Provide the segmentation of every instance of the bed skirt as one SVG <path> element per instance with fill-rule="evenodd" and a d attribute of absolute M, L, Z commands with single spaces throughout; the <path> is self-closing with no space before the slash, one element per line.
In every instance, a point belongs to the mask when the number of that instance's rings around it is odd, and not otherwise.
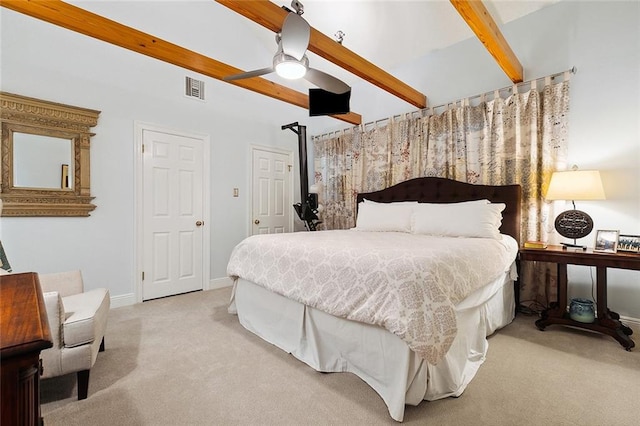
<path fill-rule="evenodd" d="M 506 274 L 494 282 L 479 289 L 456 306 L 458 333 L 447 356 L 435 365 L 431 365 L 411 351 L 405 342 L 381 327 L 338 318 L 318 310 L 290 300 L 243 279 L 238 279 L 235 284 L 229 312 L 238 314 L 241 325 L 258 336 L 294 356 L 319 372 L 352 372 L 371 386 L 383 399 L 392 418 L 399 422 L 403 421 L 405 404 L 417 405 L 423 400 L 432 400 L 461 395 L 484 361 L 488 348 L 487 336 L 513 321 L 515 311 L 514 286 L 510 274 Z"/>

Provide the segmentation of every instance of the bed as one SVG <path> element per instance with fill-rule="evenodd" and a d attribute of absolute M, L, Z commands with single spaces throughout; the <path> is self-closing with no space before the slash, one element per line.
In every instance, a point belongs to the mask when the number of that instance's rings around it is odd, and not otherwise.
<path fill-rule="evenodd" d="M 515 313 L 515 263 L 519 242 L 521 190 L 519 185 L 496 186 L 476 185 L 433 177 L 410 179 L 381 191 L 358 194 L 358 222 L 353 230 L 308 232 L 248 237 L 234 249 L 227 270 L 234 282 L 229 312 L 237 315 L 243 327 L 321 372 L 350 372 L 356 374 L 380 395 L 394 420 L 403 421 L 405 404 L 416 405 L 423 401 L 461 395 L 484 361 L 488 347 L 487 336 L 511 322 Z M 498 209 L 501 221 L 491 223 L 490 238 L 483 234 L 468 237 L 464 232 L 474 233 L 485 224 L 475 225 L 489 208 L 492 219 Z"/>

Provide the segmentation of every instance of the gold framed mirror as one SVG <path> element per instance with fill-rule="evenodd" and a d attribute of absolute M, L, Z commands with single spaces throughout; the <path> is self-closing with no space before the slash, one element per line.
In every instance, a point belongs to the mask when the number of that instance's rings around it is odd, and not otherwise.
<path fill-rule="evenodd" d="M 0 115 L 2 134 L 0 145 L 0 198 L 3 202 L 2 216 L 88 216 L 95 207 L 90 191 L 90 139 L 94 134 L 89 131 L 97 122 L 100 111 L 93 110 L 36 99 L 8 93 L 0 92 Z"/>

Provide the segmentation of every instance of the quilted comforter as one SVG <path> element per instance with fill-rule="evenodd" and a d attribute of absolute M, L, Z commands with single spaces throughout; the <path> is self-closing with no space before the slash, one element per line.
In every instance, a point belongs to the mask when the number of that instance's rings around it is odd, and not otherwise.
<path fill-rule="evenodd" d="M 452 238 L 392 232 L 366 232 L 351 230 L 326 231 L 260 235 L 248 237 L 234 248 L 227 269 L 228 275 L 235 279 L 241 277 L 280 295 L 339 317 L 383 327 L 405 341 L 410 348 L 429 363 L 436 364 L 447 352 L 456 335 L 457 330 L 454 306 L 477 289 L 493 281 L 510 269 L 516 257 L 517 243 L 510 237 L 503 235 L 501 240 L 478 238 Z"/>

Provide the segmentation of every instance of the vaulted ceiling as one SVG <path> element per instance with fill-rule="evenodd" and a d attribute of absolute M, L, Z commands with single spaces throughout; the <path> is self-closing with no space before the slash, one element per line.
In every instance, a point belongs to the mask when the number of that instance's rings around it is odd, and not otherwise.
<path fill-rule="evenodd" d="M 327 64 L 334 71 L 326 70 L 350 84 L 360 78 L 419 108 L 427 107 L 427 96 L 396 78 L 385 70 L 470 37 L 475 34 L 510 79 L 515 82 L 522 81 L 524 69 L 500 32 L 499 25 L 557 1 L 470 1 L 466 0 L 396 1 L 332 1 L 306 0 L 304 17 L 313 27 L 308 51 L 336 65 Z M 217 79 L 242 71 L 233 63 L 225 63 L 198 53 L 184 46 L 125 25 L 91 10 L 98 2 L 77 1 L 73 3 L 49 0 L 41 1 L 22 1 L 2 0 L 2 6 L 63 27 Z M 269 43 L 274 51 L 273 33 L 266 42 L 264 28 L 274 32 L 279 32 L 287 12 L 280 6 L 290 6 L 283 1 L 270 2 L 266 0 L 214 0 L 218 3 L 257 23 L 240 28 L 255 32 L 256 43 Z M 262 77 L 255 77 L 230 83 L 303 108 L 308 108 L 308 95 Z M 360 124 L 361 116 L 355 112 L 334 117 L 353 124 Z M 342 44 L 335 41 L 338 30 L 345 35 Z M 255 69 L 269 64 L 256 64 Z M 319 67 L 317 62 L 313 62 L 313 67 Z"/>

